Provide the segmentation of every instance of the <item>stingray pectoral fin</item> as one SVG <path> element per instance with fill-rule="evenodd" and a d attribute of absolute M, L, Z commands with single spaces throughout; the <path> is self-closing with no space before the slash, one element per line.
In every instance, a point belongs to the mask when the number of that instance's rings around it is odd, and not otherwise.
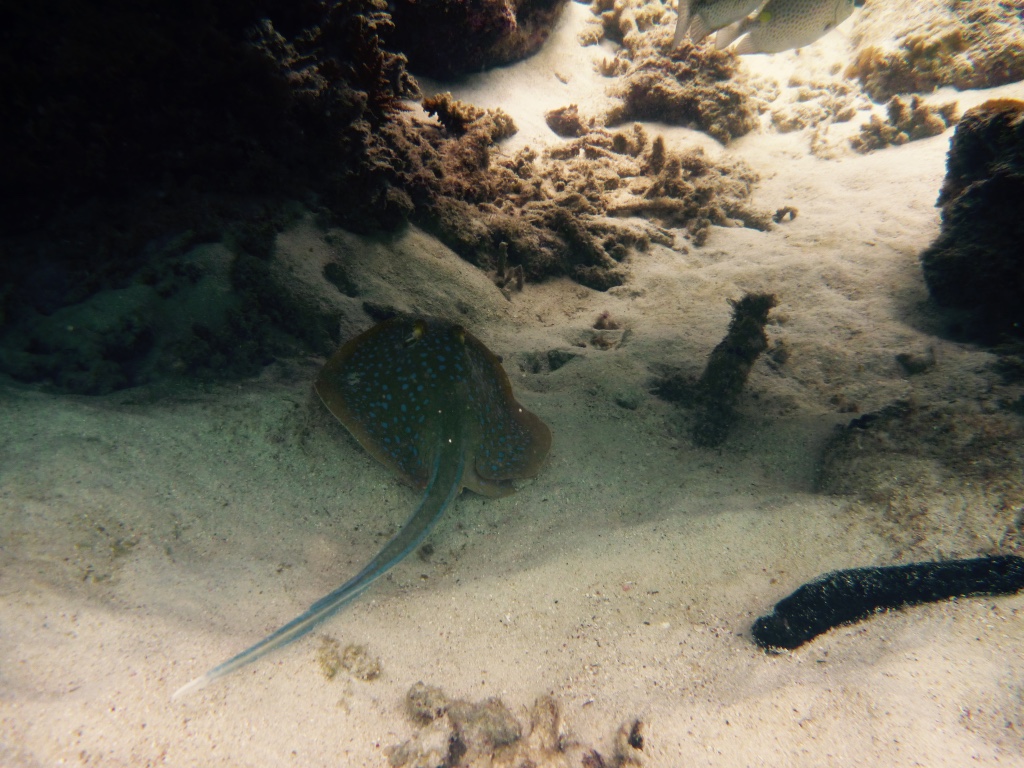
<path fill-rule="evenodd" d="M 465 465 L 465 447 L 460 436 L 443 440 L 434 462 L 430 480 L 419 505 L 397 535 L 354 577 L 310 606 L 307 611 L 249 648 L 205 673 L 177 690 L 171 698 L 176 699 L 202 687 L 304 636 L 359 595 L 377 579 L 410 554 L 425 538 L 446 509 L 460 492 Z"/>

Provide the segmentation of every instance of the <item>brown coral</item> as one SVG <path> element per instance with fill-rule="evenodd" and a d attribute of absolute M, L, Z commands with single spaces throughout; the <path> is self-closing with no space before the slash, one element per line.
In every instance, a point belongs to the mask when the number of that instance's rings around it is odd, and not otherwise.
<path fill-rule="evenodd" d="M 992 0 L 978 0 L 968 3 L 934 4 L 933 8 L 917 9 L 924 17 L 902 34 L 895 49 L 885 42 L 866 41 L 845 73 L 849 77 L 859 79 L 867 93 L 876 101 L 884 101 L 900 93 L 926 93 L 942 86 L 952 86 L 962 90 L 992 87 L 1024 78 L 1024 28 L 1021 23 L 1019 5 Z M 878 26 L 880 34 L 888 35 L 893 25 L 901 23 L 899 18 L 885 16 L 900 13 L 898 8 L 879 4 L 865 8 L 865 18 L 858 21 L 858 26 Z"/>
<path fill-rule="evenodd" d="M 414 218 L 470 262 L 492 270 L 501 259 L 507 268 L 522 267 L 526 279 L 537 280 L 550 275 L 567 275 L 590 287 L 604 291 L 625 281 L 624 262 L 632 251 L 647 249 L 652 241 L 671 246 L 673 239 L 661 226 L 686 227 L 697 244 L 701 244 L 712 224 L 728 226 L 739 224 L 765 230 L 771 227 L 769 214 L 751 209 L 748 199 L 757 175 L 741 164 L 713 163 L 698 149 L 677 154 L 666 149 L 660 137 L 652 141 L 640 126 L 617 132 L 598 130 L 539 154 L 527 148 L 508 158 L 492 159 L 490 133 L 482 122 L 469 122 L 462 136 L 419 131 L 403 151 L 412 159 L 413 170 L 402 176 L 402 184 L 419 203 Z M 620 217 L 642 216 L 655 223 L 625 222 Z"/>
<path fill-rule="evenodd" d="M 672 50 L 670 22 L 674 23 L 674 14 L 667 14 L 662 3 L 639 0 L 624 0 L 611 4 L 603 0 L 595 0 L 593 11 L 601 16 L 607 38 L 620 41 L 623 47 L 612 61 L 606 61 L 602 71 L 609 76 L 621 76 L 621 81 L 612 87 L 612 94 L 622 100 L 621 104 L 611 110 L 605 118 L 606 125 L 613 126 L 635 120 L 650 120 L 698 128 L 725 143 L 756 128 L 761 104 L 740 70 L 733 54 L 716 50 L 709 46 L 695 46 L 686 42 Z"/>

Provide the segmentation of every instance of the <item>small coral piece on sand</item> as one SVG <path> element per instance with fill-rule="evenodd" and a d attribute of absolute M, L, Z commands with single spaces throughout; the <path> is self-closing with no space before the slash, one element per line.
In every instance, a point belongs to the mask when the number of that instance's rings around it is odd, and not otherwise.
<path fill-rule="evenodd" d="M 577 105 L 572 105 L 552 110 L 545 114 L 545 120 L 550 129 L 557 135 L 564 138 L 571 138 L 580 137 L 595 127 L 596 121 L 592 119 L 588 122 L 584 121 L 579 112 Z"/>
<path fill-rule="evenodd" d="M 941 134 L 957 120 L 957 106 L 955 101 L 937 106 L 927 105 L 919 96 L 915 95 L 907 99 L 895 95 L 887 104 L 888 120 L 883 122 L 877 115 L 872 115 L 870 121 L 862 126 L 858 135 L 850 139 L 851 146 L 856 152 L 865 153 L 891 145 L 901 145 L 907 142 Z"/>
<path fill-rule="evenodd" d="M 376 680 L 381 675 L 381 666 L 379 660 L 370 655 L 366 647 L 362 645 L 350 644 L 343 649 L 335 638 L 326 635 L 321 638 L 321 643 L 317 653 L 317 662 L 324 676 L 329 680 L 333 679 L 343 670 L 347 671 L 352 677 L 366 681 Z"/>

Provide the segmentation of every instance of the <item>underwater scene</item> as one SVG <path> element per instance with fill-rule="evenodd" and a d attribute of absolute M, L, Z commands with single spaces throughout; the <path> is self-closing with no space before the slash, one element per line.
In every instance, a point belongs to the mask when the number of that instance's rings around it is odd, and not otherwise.
<path fill-rule="evenodd" d="M 3 7 L 0 246 L 0 768 L 104 766 L 612 768 L 622 766 L 1024 766 L 1024 0 L 281 0 L 201 2 L 63 0 Z"/>

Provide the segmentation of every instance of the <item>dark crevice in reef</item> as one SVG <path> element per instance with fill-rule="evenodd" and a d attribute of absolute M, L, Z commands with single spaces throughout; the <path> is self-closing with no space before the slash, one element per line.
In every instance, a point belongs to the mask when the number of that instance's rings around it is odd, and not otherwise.
<path fill-rule="evenodd" d="M 748 205 L 756 174 L 741 164 L 712 161 L 698 150 L 676 153 L 632 124 L 613 132 L 592 121 L 561 147 L 503 157 L 494 148 L 516 128 L 502 111 L 480 110 L 440 94 L 423 101 L 436 120 L 417 119 L 403 102 L 421 95 L 396 42 L 403 39 L 384 0 L 268 0 L 218 3 L 109 0 L 62 0 L 44 7 L 25 4 L 3 12 L 0 81 L 5 117 L 0 130 L 8 161 L 0 166 L 0 248 L 0 373 L 81 393 L 104 393 L 171 374 L 214 379 L 251 375 L 280 354 L 326 353 L 337 340 L 337 318 L 325 313 L 306 317 L 282 293 L 274 245 L 278 234 L 310 210 L 320 222 L 363 233 L 396 231 L 408 222 L 420 225 L 479 268 L 513 274 L 513 286 L 560 274 L 605 291 L 627 280 L 629 255 L 657 244 L 673 246 L 675 226 L 699 246 L 712 225 L 771 228 L 770 216 Z M 661 68 L 713 69 L 683 95 L 685 119 L 725 138 L 747 128 L 723 123 L 705 108 L 728 83 L 730 60 L 697 61 L 692 51 L 676 63 L 630 36 L 637 73 L 653 55 Z M 527 54 L 545 39 L 560 3 L 504 0 L 476 10 L 517 14 L 517 37 L 499 36 L 486 60 L 491 63 Z M 474 21 L 468 4 L 432 3 L 415 11 L 432 16 L 416 34 L 447 24 L 445 9 L 458 5 Z M 621 122 L 648 114 L 636 104 L 616 114 Z"/>

